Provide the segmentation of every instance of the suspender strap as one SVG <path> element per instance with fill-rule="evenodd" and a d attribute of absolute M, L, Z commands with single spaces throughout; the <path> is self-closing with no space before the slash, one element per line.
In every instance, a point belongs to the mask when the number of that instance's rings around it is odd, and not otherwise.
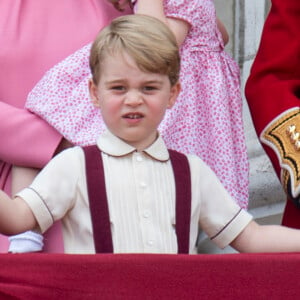
<path fill-rule="evenodd" d="M 190 230 L 191 208 L 191 181 L 190 170 L 188 160 L 185 155 L 174 150 L 169 150 L 170 157 L 173 168 L 175 180 L 176 194 L 176 231 L 178 247 L 178 254 L 189 254 L 189 240 Z"/>
<path fill-rule="evenodd" d="M 109 216 L 109 212 L 106 192 L 104 171 L 101 153 L 96 145 L 83 147 L 85 153 L 86 165 L 86 172 L 88 192 L 93 231 L 95 250 L 96 253 L 113 253 L 113 247 Z M 190 229 L 191 207 L 191 183 L 189 163 L 186 156 L 174 150 L 169 150 L 170 157 L 174 173 L 176 192 L 176 231 L 178 247 L 178 254 L 189 254 L 189 237 Z"/>
<path fill-rule="evenodd" d="M 113 247 L 111 230 L 110 225 L 109 212 L 106 192 L 104 171 L 102 159 L 100 150 L 94 145 L 91 146 L 83 147 L 85 153 L 86 165 L 86 172 L 88 192 L 89 201 L 93 232 L 95 251 L 97 253 L 113 253 Z"/>

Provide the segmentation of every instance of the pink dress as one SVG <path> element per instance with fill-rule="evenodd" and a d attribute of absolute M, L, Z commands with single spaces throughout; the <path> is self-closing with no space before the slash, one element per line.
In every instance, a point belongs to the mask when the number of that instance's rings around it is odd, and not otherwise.
<path fill-rule="evenodd" d="M 41 168 L 50 160 L 62 137 L 60 133 L 42 119 L 24 109 L 25 102 L 28 94 L 46 71 L 88 42 L 92 41 L 101 27 L 118 14 L 105 0 L 86 0 L 82 1 L 66 0 L 10 0 L 8 1 L 0 1 L 0 128 L 0 187 L 10 194 L 10 176 L 11 164 Z M 56 229 L 52 228 L 46 236 L 46 251 L 62 251 L 62 246 L 50 241 L 52 237 L 57 236 Z M 7 252 L 8 246 L 7 238 L 0 236 L 0 252 Z"/>
<path fill-rule="evenodd" d="M 159 128 L 168 147 L 186 153 L 197 154 L 212 168 L 228 191 L 241 207 L 246 208 L 248 203 L 248 162 L 242 118 L 242 101 L 240 88 L 239 67 L 225 51 L 220 32 L 217 28 L 215 7 L 212 0 L 166 0 L 164 3 L 166 16 L 182 19 L 189 23 L 191 27 L 187 37 L 181 48 L 182 65 L 180 78 L 182 86 L 182 91 L 174 107 L 168 111 Z M 68 139 L 76 144 L 85 145 L 94 143 L 96 138 L 105 128 L 99 111 L 92 106 L 89 99 L 87 84 L 90 73 L 88 65 L 88 60 L 90 45 L 86 45 L 48 72 L 31 93 L 26 107 L 44 118 Z"/>

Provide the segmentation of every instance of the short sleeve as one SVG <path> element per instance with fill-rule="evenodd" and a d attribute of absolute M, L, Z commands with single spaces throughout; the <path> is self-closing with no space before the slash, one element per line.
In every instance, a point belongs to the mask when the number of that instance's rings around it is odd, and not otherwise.
<path fill-rule="evenodd" d="M 42 233 L 51 227 L 55 221 L 62 219 L 67 212 L 73 207 L 77 192 L 77 185 L 79 181 L 79 176 L 83 173 L 82 168 L 83 154 L 81 148 L 75 147 L 64 151 L 52 159 L 38 175 L 30 186 L 24 189 L 16 195 L 25 200 L 31 209 L 40 227 Z"/>
<path fill-rule="evenodd" d="M 192 179 L 192 206 L 195 212 L 197 207 L 199 207 L 198 221 L 202 229 L 218 247 L 223 248 L 230 244 L 244 229 L 252 219 L 252 216 L 247 212 L 239 207 L 222 185 L 217 177 L 214 173 L 202 160 L 195 156 L 188 156 L 191 169 Z"/>
<path fill-rule="evenodd" d="M 195 20 L 201 15 L 199 11 L 200 7 L 199 9 L 199 1 L 197 0 L 192 0 L 188 1 L 182 0 L 168 0 L 164 1 L 164 10 L 166 17 L 177 18 L 185 21 L 191 25 L 195 24 Z"/>

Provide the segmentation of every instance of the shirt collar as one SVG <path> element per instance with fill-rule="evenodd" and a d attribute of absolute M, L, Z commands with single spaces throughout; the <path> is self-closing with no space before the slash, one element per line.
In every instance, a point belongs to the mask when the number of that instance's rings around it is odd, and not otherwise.
<path fill-rule="evenodd" d="M 98 138 L 97 143 L 98 148 L 103 152 L 109 155 L 118 157 L 127 155 L 137 150 L 133 147 L 122 140 L 107 130 Z M 164 142 L 162 138 L 159 134 L 155 142 L 148 147 L 143 152 L 147 154 L 154 159 L 160 161 L 164 162 L 169 160 L 169 153 Z"/>

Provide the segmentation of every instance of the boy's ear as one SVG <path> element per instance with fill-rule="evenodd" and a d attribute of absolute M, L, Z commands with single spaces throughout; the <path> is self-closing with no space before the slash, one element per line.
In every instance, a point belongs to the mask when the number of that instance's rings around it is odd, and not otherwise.
<path fill-rule="evenodd" d="M 178 80 L 178 82 L 176 84 L 171 87 L 171 94 L 169 100 L 169 102 L 167 106 L 168 109 L 172 108 L 175 103 L 178 96 L 181 90 L 181 85 Z"/>
<path fill-rule="evenodd" d="M 92 102 L 95 107 L 99 108 L 100 106 L 100 102 L 98 98 L 98 91 L 97 87 L 92 79 L 93 78 L 89 79 L 89 83 L 88 84 L 90 97 Z"/>

